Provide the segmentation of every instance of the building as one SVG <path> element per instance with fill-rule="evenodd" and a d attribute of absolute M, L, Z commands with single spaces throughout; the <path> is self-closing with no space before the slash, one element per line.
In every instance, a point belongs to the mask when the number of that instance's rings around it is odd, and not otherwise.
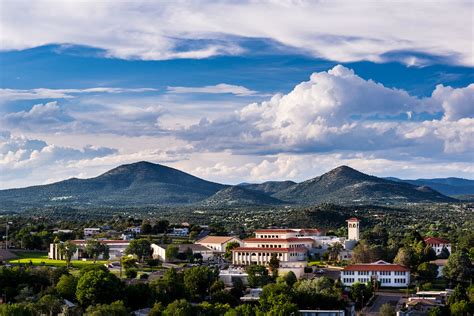
<path fill-rule="evenodd" d="M 141 234 L 141 226 L 134 226 L 136 227 L 131 227 L 127 228 L 127 231 L 134 234 Z"/>
<path fill-rule="evenodd" d="M 341 280 L 344 286 L 351 286 L 355 283 L 367 283 L 374 280 L 380 282 L 381 287 L 407 287 L 410 283 L 410 270 L 400 265 L 388 263 L 382 260 L 376 262 L 367 264 L 355 264 L 346 266 L 341 272 Z"/>
<path fill-rule="evenodd" d="M 241 245 L 243 244 L 241 240 L 239 238 L 232 236 L 207 236 L 197 241 L 196 244 L 198 244 L 211 249 L 215 252 L 218 253 L 225 253 L 227 244 L 235 242 L 239 243 Z"/>
<path fill-rule="evenodd" d="M 448 241 L 444 239 L 436 237 L 428 237 L 424 239 L 425 243 L 428 245 L 435 251 L 436 255 L 439 255 L 441 252 L 443 248 L 447 248 L 450 254 L 451 252 L 451 243 Z"/>
<path fill-rule="evenodd" d="M 118 260 L 125 254 L 125 250 L 128 246 L 130 242 L 126 240 L 98 240 L 100 243 L 105 244 L 109 247 L 109 260 Z M 72 260 L 79 260 L 85 258 L 84 249 L 87 243 L 87 240 L 72 240 L 71 242 L 75 244 L 78 248 L 75 254 L 73 255 Z M 59 251 L 58 243 L 51 243 L 49 248 L 48 257 L 50 259 L 60 260 L 64 260 L 64 258 Z M 102 259 L 101 255 L 98 259 Z"/>
<path fill-rule="evenodd" d="M 348 240 L 359 241 L 360 238 L 359 233 L 359 227 L 360 221 L 356 218 L 351 218 L 347 220 L 348 226 Z"/>
<path fill-rule="evenodd" d="M 207 260 L 213 256 L 213 250 L 199 244 L 163 244 L 161 245 L 153 244 L 151 245 L 153 252 L 153 258 L 158 259 L 164 262 L 168 261 L 171 258 L 167 258 L 166 253 L 167 247 L 174 246 L 178 248 L 178 254 L 185 254 L 190 248 L 193 253 L 193 255 L 197 254 L 201 254 L 203 260 Z"/>
<path fill-rule="evenodd" d="M 246 273 L 244 268 L 231 268 L 224 270 L 220 270 L 219 275 L 219 279 L 223 281 L 226 286 L 232 286 L 234 282 L 238 279 L 240 279 L 244 285 L 248 285 L 248 274 Z"/>
<path fill-rule="evenodd" d="M 85 238 L 92 237 L 100 233 L 100 228 L 84 228 L 83 233 L 84 231 L 84 236 Z"/>
<path fill-rule="evenodd" d="M 187 237 L 189 234 L 189 228 L 185 227 L 186 228 L 173 228 L 173 231 L 168 235 L 172 236 Z"/>

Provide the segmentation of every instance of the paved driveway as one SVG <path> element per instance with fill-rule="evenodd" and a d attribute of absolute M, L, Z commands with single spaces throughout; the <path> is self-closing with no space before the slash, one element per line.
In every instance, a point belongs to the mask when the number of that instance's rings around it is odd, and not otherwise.
<path fill-rule="evenodd" d="M 397 302 L 405 295 L 401 293 L 381 292 L 377 292 L 377 297 L 372 306 L 368 307 L 364 309 L 363 314 L 369 316 L 375 316 L 379 315 L 379 311 L 382 305 L 386 303 L 387 303 L 391 304 L 394 308 L 395 306 L 396 308 Z"/>

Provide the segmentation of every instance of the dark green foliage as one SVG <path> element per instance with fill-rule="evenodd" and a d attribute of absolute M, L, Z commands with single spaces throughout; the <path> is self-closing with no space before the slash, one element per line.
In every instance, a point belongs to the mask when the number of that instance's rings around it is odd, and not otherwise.
<path fill-rule="evenodd" d="M 60 296 L 61 295 L 64 298 L 73 301 L 75 300 L 76 291 L 77 287 L 78 280 L 75 276 L 66 274 L 61 276 L 57 284 L 56 285 L 56 290 Z"/>
<path fill-rule="evenodd" d="M 216 281 L 217 277 L 216 271 L 204 266 L 198 266 L 185 270 L 184 275 L 184 283 L 186 291 L 192 300 L 198 300 L 203 298 L 209 294 L 210 288 L 212 284 Z"/>
<path fill-rule="evenodd" d="M 254 288 L 258 287 L 262 287 L 270 282 L 270 276 L 268 275 L 268 271 L 265 266 L 255 265 L 250 265 L 245 268 L 246 271 L 248 275 L 248 282 L 250 287 Z"/>
<path fill-rule="evenodd" d="M 132 284 L 126 287 L 125 292 L 125 302 L 126 306 L 130 308 L 131 310 L 135 310 L 147 307 L 147 306 L 151 305 L 152 301 L 152 294 L 149 285 L 146 283 L 139 283 L 135 284 Z"/>
<path fill-rule="evenodd" d="M 121 301 L 116 301 L 110 304 L 99 304 L 94 306 L 90 306 L 88 307 L 86 312 L 88 316 L 129 316 L 130 314 L 127 310 L 123 302 Z"/>
<path fill-rule="evenodd" d="M 134 268 L 130 268 L 125 270 L 125 276 L 130 279 L 132 279 L 136 278 L 138 273 L 137 271 L 138 270 Z"/>
<path fill-rule="evenodd" d="M 471 270 L 471 262 L 467 253 L 466 249 L 461 249 L 453 253 L 449 258 L 446 265 L 443 269 L 443 273 L 446 278 L 452 281 L 461 282 L 468 282 L 472 279 Z"/>
<path fill-rule="evenodd" d="M 169 304 L 163 312 L 162 315 L 165 316 L 193 316 L 195 315 L 193 309 L 193 308 L 189 302 L 184 299 L 180 299 L 182 300 L 177 300 Z"/>
<path fill-rule="evenodd" d="M 419 265 L 417 269 L 418 274 L 421 280 L 431 281 L 433 280 L 437 277 L 438 273 L 438 266 L 430 263 L 424 262 Z"/>
<path fill-rule="evenodd" d="M 118 299 L 122 298 L 123 292 L 123 284 L 117 277 L 109 272 L 105 272 L 101 270 L 93 270 L 85 273 L 79 278 L 77 286 L 76 295 L 79 302 L 84 306 L 99 304 L 108 304 Z"/>
<path fill-rule="evenodd" d="M 350 298 L 355 302 L 357 307 L 360 308 L 365 305 L 372 296 L 372 287 L 369 285 L 361 283 L 356 283 L 351 286 L 350 293 Z"/>
<path fill-rule="evenodd" d="M 143 261 L 143 259 L 148 258 L 151 256 L 152 252 L 151 246 L 151 242 L 147 239 L 136 239 L 132 240 L 127 248 L 126 247 L 125 253 L 131 255 L 136 255 L 139 261 Z"/>
<path fill-rule="evenodd" d="M 184 281 L 182 273 L 178 273 L 173 269 L 168 269 L 165 273 L 162 279 L 153 280 L 150 284 L 150 288 L 152 293 L 152 297 L 154 301 L 159 301 L 167 304 L 173 301 L 184 297 L 185 293 Z"/>

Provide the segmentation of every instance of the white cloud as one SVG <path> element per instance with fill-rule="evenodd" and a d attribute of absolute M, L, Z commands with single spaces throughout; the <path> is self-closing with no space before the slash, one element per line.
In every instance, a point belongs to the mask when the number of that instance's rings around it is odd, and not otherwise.
<path fill-rule="evenodd" d="M 113 94 L 126 93 L 135 93 L 156 91 L 159 89 L 149 88 L 122 88 L 100 87 L 94 87 L 96 88 L 78 89 L 53 89 L 41 88 L 24 90 L 12 89 L 0 89 L 0 101 L 28 100 L 43 99 L 67 99 L 74 98 L 76 94 L 101 93 L 109 93 Z"/>
<path fill-rule="evenodd" d="M 197 93 L 218 94 L 233 94 L 237 96 L 249 96 L 256 95 L 258 91 L 251 90 L 245 87 L 236 85 L 232 85 L 223 83 L 217 85 L 198 87 L 181 87 L 177 86 L 173 87 L 173 86 L 166 88 L 169 93 L 181 94 L 180 93 Z"/>
<path fill-rule="evenodd" d="M 314 73 L 308 82 L 299 83 L 290 93 L 283 95 L 279 94 L 264 102 L 250 104 L 231 116 L 210 121 L 204 118 L 199 124 L 182 131 L 181 137 L 196 142 L 201 148 L 219 150 L 228 149 L 243 153 L 255 152 L 260 153 L 297 152 L 328 152 L 336 150 L 377 151 L 398 148 L 416 155 L 425 156 L 436 154 L 461 154 L 468 155 L 474 149 L 472 139 L 474 139 L 472 112 L 472 100 L 474 91 L 471 87 L 455 89 L 438 86 L 431 98 L 420 99 L 410 95 L 406 91 L 385 87 L 378 83 L 360 78 L 351 70 L 339 65 L 326 72 Z M 438 120 L 432 119 L 425 121 L 402 120 L 388 121 L 377 117 L 395 116 L 425 112 L 434 113 L 443 112 L 448 120 Z"/>
<path fill-rule="evenodd" d="M 472 46 L 472 16 L 473 4 L 469 1 L 444 1 L 434 4 L 430 1 L 366 1 L 362 2 L 340 1 L 306 1 L 226 2 L 204 1 L 195 2 L 103 1 L 58 2 L 53 0 L 37 1 L 2 1 L 2 13 L 0 39 L 3 49 L 21 49 L 54 43 L 69 43 L 104 48 L 108 56 L 129 59 L 156 60 L 178 58 L 204 58 L 212 56 L 241 54 L 245 51 L 235 39 L 262 38 L 295 48 L 312 55 L 342 62 L 368 60 L 377 62 L 396 59 L 411 65 L 422 65 L 430 62 L 430 55 L 440 56 L 445 62 L 466 65 L 474 65 Z"/>

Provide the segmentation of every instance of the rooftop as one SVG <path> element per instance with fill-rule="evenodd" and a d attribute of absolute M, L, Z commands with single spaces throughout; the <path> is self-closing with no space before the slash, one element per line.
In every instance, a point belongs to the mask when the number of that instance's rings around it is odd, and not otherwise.
<path fill-rule="evenodd" d="M 435 237 L 426 237 L 424 240 L 426 244 L 432 245 L 433 244 L 449 244 L 449 241 L 446 240 L 441 238 Z"/>
<path fill-rule="evenodd" d="M 232 239 L 237 238 L 234 236 L 207 236 L 197 241 L 197 243 L 209 243 L 222 244 L 227 242 L 231 240 Z"/>
<path fill-rule="evenodd" d="M 232 249 L 232 251 L 244 251 L 263 252 L 295 252 L 306 253 L 307 249 L 303 247 L 287 248 L 272 248 L 252 247 L 240 247 Z"/>
<path fill-rule="evenodd" d="M 409 269 L 398 264 L 392 264 L 381 260 L 373 263 L 363 264 L 359 264 L 349 265 L 343 268 L 343 271 L 394 271 L 407 272 L 411 271 Z"/>
<path fill-rule="evenodd" d="M 307 237 L 300 237 L 302 238 L 295 237 L 292 237 L 288 238 L 249 238 L 242 240 L 245 242 L 277 242 L 275 243 L 282 242 L 298 242 L 305 241 L 312 242 L 315 240 L 314 239 Z"/>

